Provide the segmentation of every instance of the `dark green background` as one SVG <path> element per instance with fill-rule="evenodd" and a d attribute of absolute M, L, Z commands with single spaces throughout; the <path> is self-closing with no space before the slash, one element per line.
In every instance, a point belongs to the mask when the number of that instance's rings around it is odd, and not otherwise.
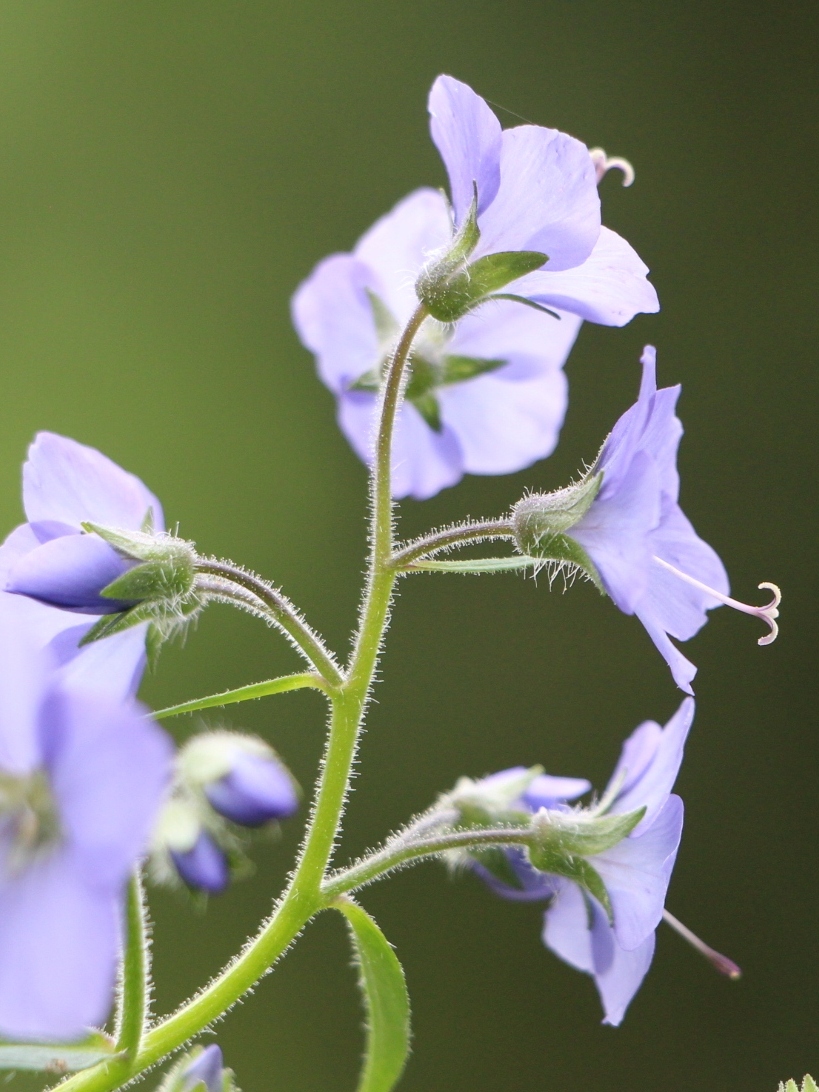
<path fill-rule="evenodd" d="M 658 344 L 661 382 L 684 382 L 683 503 L 698 529 L 726 560 L 736 594 L 756 600 L 758 580 L 775 579 L 784 587 L 783 635 L 773 648 L 756 648 L 759 624 L 722 610 L 686 651 L 698 665 L 699 712 L 679 786 L 687 805 L 686 831 L 668 902 L 675 913 L 744 966 L 745 978 L 731 985 L 663 928 L 653 969 L 620 1030 L 602 1027 L 594 985 L 540 947 L 540 909 L 497 902 L 476 883 L 429 864 L 364 894 L 405 965 L 415 1011 L 416 1047 L 402 1087 L 411 1092 L 538 1089 L 773 1090 L 778 1079 L 819 1069 L 815 701 L 814 422 L 817 137 L 815 5 L 695 0 L 472 0 L 111 2 L 8 0 L 0 6 L 0 512 L 4 529 L 19 521 L 19 466 L 34 430 L 48 427 L 99 447 L 150 483 L 186 537 L 275 577 L 342 650 L 354 621 L 364 547 L 365 473 L 334 426 L 332 402 L 289 326 L 288 296 L 321 256 L 350 247 L 369 223 L 415 186 L 445 181 L 426 128 L 426 90 L 439 70 L 455 74 L 507 109 L 633 159 L 638 183 L 623 191 L 614 175 L 603 184 L 605 221 L 627 237 L 651 266 L 664 311 L 619 331 L 586 325 L 568 365 L 573 397 L 557 455 L 515 477 L 467 480 L 428 503 L 404 505 L 401 528 L 408 534 L 456 517 L 498 513 L 528 486 L 558 487 L 589 457 L 638 389 L 638 352 L 646 339 Z M 373 843 L 456 779 L 526 762 L 605 783 L 623 737 L 644 717 L 667 718 L 681 698 L 643 629 L 584 584 L 564 595 L 516 578 L 429 578 L 406 582 L 397 606 L 340 857 Z M 352 1090 L 360 1047 L 360 1015 L 342 923 L 325 914 L 275 973 L 218 1030 L 245 1092 Z M 155 894 L 156 1004 L 164 1013 L 218 969 L 269 906 L 299 840 L 295 822 L 278 845 L 258 851 L 259 872 L 198 915 L 174 896 Z M 164 704 L 294 669 L 295 655 L 254 621 L 214 607 L 144 688 L 148 701 Z M 304 692 L 238 708 L 228 722 L 263 732 L 309 785 L 321 749 L 322 700 Z"/>

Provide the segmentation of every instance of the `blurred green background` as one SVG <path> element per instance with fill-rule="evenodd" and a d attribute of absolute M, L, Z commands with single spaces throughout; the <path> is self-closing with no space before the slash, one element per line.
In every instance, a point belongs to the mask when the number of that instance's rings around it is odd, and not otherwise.
<path fill-rule="evenodd" d="M 540 947 L 540 909 L 497 902 L 469 877 L 453 883 L 439 866 L 425 865 L 363 895 L 404 962 L 414 1005 L 415 1049 L 402 1087 L 408 1092 L 540 1089 L 774 1090 L 777 1080 L 819 1068 L 819 990 L 815 680 L 816 160 L 816 5 L 806 3 L 604 0 L 143 1 L 7 0 L 0 7 L 0 513 L 4 530 L 19 521 L 19 466 L 34 430 L 51 428 L 96 446 L 142 477 L 163 499 L 169 519 L 206 551 L 229 556 L 277 579 L 342 651 L 354 622 L 365 541 L 365 474 L 334 426 L 333 405 L 289 326 L 288 296 L 321 256 L 348 248 L 374 219 L 415 186 L 445 181 L 426 128 L 425 93 L 437 72 L 451 72 L 506 109 L 632 159 L 638 183 L 623 191 L 615 174 L 603 183 L 605 221 L 627 237 L 651 266 L 664 311 L 619 331 L 586 325 L 568 365 L 572 399 L 560 449 L 551 459 L 511 478 L 469 479 L 431 501 L 402 506 L 406 535 L 453 518 L 499 513 L 528 486 L 558 487 L 588 458 L 637 391 L 640 346 L 658 344 L 661 383 L 684 382 L 683 504 L 700 532 L 725 558 L 736 594 L 756 600 L 759 580 L 780 581 L 786 597 L 779 643 L 757 649 L 758 624 L 723 610 L 685 650 L 697 662 L 699 711 L 679 785 L 687 806 L 686 831 L 668 902 L 673 912 L 744 966 L 741 983 L 723 981 L 674 935 L 661 928 L 655 965 L 620 1030 L 603 1027 L 593 984 Z M 524 762 L 605 783 L 624 736 L 643 718 L 666 719 L 681 698 L 643 629 L 584 584 L 563 595 L 519 578 L 416 578 L 402 586 L 339 859 L 363 851 L 457 779 Z M 353 1089 L 360 1048 L 360 1014 L 342 921 L 326 914 L 218 1032 L 245 1092 Z M 299 841 L 295 822 L 277 844 L 257 851 L 258 873 L 198 914 L 177 897 L 155 892 L 156 1008 L 166 1012 L 219 968 L 271 904 Z M 295 655 L 255 621 L 214 607 L 144 688 L 157 706 L 295 669 Z M 264 733 L 309 786 L 321 751 L 323 712 L 319 696 L 303 692 L 236 708 L 224 721 Z"/>

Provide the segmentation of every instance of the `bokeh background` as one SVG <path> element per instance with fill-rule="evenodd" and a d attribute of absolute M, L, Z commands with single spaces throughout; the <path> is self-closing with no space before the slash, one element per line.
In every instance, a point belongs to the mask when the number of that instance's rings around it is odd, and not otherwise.
<path fill-rule="evenodd" d="M 512 114 L 563 129 L 634 161 L 637 185 L 624 191 L 613 174 L 602 185 L 605 221 L 627 237 L 651 266 L 664 311 L 619 331 L 586 325 L 568 365 L 572 400 L 561 444 L 553 458 L 515 476 L 468 480 L 431 501 L 402 506 L 406 535 L 456 517 L 499 513 L 528 486 L 558 487 L 590 456 L 637 390 L 639 350 L 647 339 L 659 345 L 660 381 L 684 383 L 683 501 L 689 516 L 727 562 L 736 593 L 755 600 L 760 579 L 784 586 L 783 635 L 774 647 L 757 648 L 758 624 L 722 610 L 686 650 L 698 665 L 698 715 L 679 785 L 687 806 L 686 832 L 668 903 L 675 913 L 744 966 L 743 981 L 730 984 L 663 928 L 653 969 L 620 1030 L 603 1027 L 593 984 L 541 948 L 539 908 L 510 905 L 428 863 L 363 895 L 403 960 L 414 1004 L 415 1048 L 402 1087 L 410 1092 L 579 1088 L 772 1091 L 779 1079 L 819 1069 L 815 648 L 816 196 L 816 6 L 733 0 L 412 0 L 348 3 L 337 0 L 6 1 L 0 7 L 0 507 L 3 529 L 19 522 L 19 467 L 34 430 L 48 427 L 94 445 L 145 478 L 187 538 L 276 578 L 341 650 L 355 619 L 364 548 L 365 474 L 334 426 L 333 405 L 289 325 L 288 297 L 320 257 L 350 247 L 369 223 L 415 186 L 445 182 L 426 124 L 425 93 L 437 72 L 450 71 Z M 394 620 L 339 859 L 364 850 L 464 774 L 478 775 L 519 762 L 605 782 L 624 736 L 643 718 L 667 719 L 681 697 L 641 627 L 583 584 L 563 594 L 515 577 L 434 578 L 405 581 Z M 218 1032 L 245 1092 L 353 1089 L 360 1050 L 360 1011 L 342 922 L 326 914 Z M 258 873 L 198 913 L 176 895 L 154 892 L 156 1007 L 166 1012 L 219 968 L 269 907 L 298 845 L 298 822 L 257 852 Z M 147 700 L 159 706 L 295 669 L 295 655 L 254 620 L 214 607 L 144 688 Z M 322 746 L 321 698 L 303 692 L 235 708 L 224 721 L 263 733 L 309 787 Z M 172 725 L 181 739 L 196 726 L 188 718 Z"/>

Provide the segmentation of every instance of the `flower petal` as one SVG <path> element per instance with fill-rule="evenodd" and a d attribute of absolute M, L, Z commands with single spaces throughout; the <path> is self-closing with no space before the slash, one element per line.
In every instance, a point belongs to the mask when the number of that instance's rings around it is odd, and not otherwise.
<path fill-rule="evenodd" d="M 661 620 L 657 618 L 656 610 L 645 597 L 638 605 L 634 612 L 644 626 L 652 641 L 667 663 L 677 686 L 687 694 L 693 695 L 691 684 L 697 672 L 697 668 L 681 653 L 669 638 Z"/>
<path fill-rule="evenodd" d="M 94 691 L 67 689 L 52 693 L 43 710 L 41 733 L 51 742 L 48 766 L 65 836 L 71 845 L 88 884 L 98 888 L 117 889 L 145 848 L 170 779 L 173 750 L 166 734 L 145 716 L 146 709 L 134 702 L 111 702 Z"/>
<path fill-rule="evenodd" d="M 374 287 L 375 278 L 372 270 L 349 254 L 337 254 L 324 259 L 299 287 L 293 297 L 291 306 L 293 323 L 303 344 L 315 354 L 319 375 L 327 387 L 337 394 L 345 390 L 349 384 L 378 365 L 380 350 L 371 305 L 365 289 Z"/>
<path fill-rule="evenodd" d="M 543 943 L 562 959 L 577 969 L 590 974 L 594 972 L 594 962 L 587 904 L 581 889 L 573 883 L 563 881 L 558 893 L 544 915 Z"/>
<path fill-rule="evenodd" d="M 646 806 L 646 813 L 630 837 L 636 837 L 648 829 L 670 796 L 682 762 L 685 743 L 694 717 L 695 702 L 687 697 L 663 729 L 653 722 L 648 722 L 638 727 L 624 743 L 621 756 L 610 783 L 614 785 L 624 773 L 626 777 L 611 809 L 611 813 L 625 813 Z"/>
<path fill-rule="evenodd" d="M 131 567 L 107 542 L 93 534 L 71 534 L 51 539 L 27 553 L 11 567 L 4 590 L 37 599 L 55 606 L 98 615 L 117 612 L 128 605 L 100 596 L 102 589 L 122 575 Z"/>
<path fill-rule="evenodd" d="M 110 1008 L 115 977 L 121 903 L 121 893 L 87 887 L 70 853 L 59 852 L 0 882 L 0 1033 L 9 1038 L 27 1040 L 72 1040 L 104 1022 Z"/>
<path fill-rule="evenodd" d="M 159 501 L 137 477 L 125 471 L 97 450 L 53 433 L 40 432 L 29 449 L 28 458 L 23 469 L 23 497 L 28 521 L 58 521 L 78 528 L 84 520 L 121 528 L 140 529 L 149 509 L 153 511 L 154 528 L 164 529 L 163 512 Z"/>
<path fill-rule="evenodd" d="M 562 370 L 546 368 L 536 378 L 525 380 L 505 379 L 503 370 L 443 388 L 437 392 L 443 421 L 457 437 L 462 454 L 464 471 L 476 474 L 497 474 L 517 471 L 550 454 L 556 446 L 567 405 L 568 383 Z M 534 360 L 533 371 L 539 362 Z"/>
<path fill-rule="evenodd" d="M 398 414 L 393 443 L 393 495 L 397 498 L 412 496 L 417 499 L 426 499 L 460 480 L 463 474 L 462 456 L 458 442 L 452 430 L 446 427 L 439 433 L 431 429 L 411 404 L 405 403 Z M 339 399 L 338 418 L 340 427 L 361 459 L 369 465 L 372 457 L 373 433 L 377 401 L 375 396 L 362 392 L 350 392 Z"/>
<path fill-rule="evenodd" d="M 655 289 L 646 278 L 649 271 L 632 247 L 616 233 L 605 227 L 601 227 L 599 237 L 589 257 L 580 264 L 560 272 L 552 271 L 550 265 L 511 284 L 507 290 L 548 306 L 569 311 L 589 321 L 610 326 L 624 326 L 638 313 L 653 313 L 659 311 L 659 303 Z"/>
<path fill-rule="evenodd" d="M 61 666 L 60 677 L 66 685 L 92 689 L 107 700 L 118 701 L 135 696 L 140 686 L 146 665 L 146 640 L 148 625 L 142 624 L 94 642 L 80 649 L 77 644 L 87 632 L 91 624 L 64 630 L 51 641 L 48 649 L 54 652 Z"/>
<path fill-rule="evenodd" d="M 51 667 L 50 659 L 44 650 L 39 634 L 29 629 L 28 599 L 0 593 L 0 769 L 11 774 L 26 774 L 41 763 L 41 750 L 38 732 L 39 715 Z"/>
<path fill-rule="evenodd" d="M 572 269 L 584 262 L 592 253 L 600 232 L 600 206 L 594 167 L 587 148 L 579 141 L 556 130 L 532 125 L 525 125 L 503 131 L 501 151 L 501 183 L 494 201 L 479 218 L 481 238 L 473 257 L 497 252 L 527 250 L 544 252 L 548 257 L 548 270 Z"/>
<path fill-rule="evenodd" d="M 602 878 L 610 898 L 614 916 L 614 929 L 619 945 L 628 952 L 637 948 L 657 926 L 661 920 L 665 897 L 681 836 L 683 823 L 683 804 L 679 797 L 671 795 L 648 829 L 637 837 L 629 836 L 612 848 L 592 858 L 591 862 Z"/>
<path fill-rule="evenodd" d="M 485 101 L 467 85 L 447 75 L 441 75 L 434 81 L 429 98 L 430 127 L 432 138 L 444 162 L 449 176 L 451 196 L 457 225 L 461 224 L 473 202 L 473 183 L 477 185 L 479 213 L 487 208 L 495 198 L 500 182 L 501 125 Z"/>
<path fill-rule="evenodd" d="M 585 779 L 552 776 L 543 774 L 536 777 L 529 786 L 522 797 L 523 802 L 534 811 L 540 808 L 554 808 L 555 804 L 564 801 L 575 799 L 587 792 L 592 788 L 591 782 Z"/>
<path fill-rule="evenodd" d="M 516 302 L 499 300 L 486 302 L 460 320 L 447 347 L 450 354 L 506 361 L 509 368 L 514 368 L 516 377 L 529 378 L 544 371 L 562 368 L 576 339 L 582 323 L 578 316 L 562 311 L 558 319 Z"/>
<path fill-rule="evenodd" d="M 400 326 L 404 325 L 418 305 L 415 282 L 428 260 L 452 241 L 452 225 L 445 197 L 437 190 L 421 188 L 406 196 L 388 213 L 379 219 L 361 238 L 354 248 L 354 257 L 365 264 L 377 277 L 372 287 L 389 309 Z"/>

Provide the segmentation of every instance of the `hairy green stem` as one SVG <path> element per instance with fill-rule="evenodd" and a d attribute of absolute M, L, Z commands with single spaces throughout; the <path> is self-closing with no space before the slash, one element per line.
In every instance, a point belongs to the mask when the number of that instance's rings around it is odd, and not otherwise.
<path fill-rule="evenodd" d="M 159 720 L 214 707 L 219 707 L 306 688 L 313 688 L 326 693 L 326 685 L 319 675 L 308 673 L 299 673 L 260 682 L 181 703 L 152 713 L 152 717 Z"/>
<path fill-rule="evenodd" d="M 401 568 L 417 560 L 454 547 L 476 543 L 481 541 L 514 538 L 514 531 L 509 520 L 501 519 L 494 519 L 467 523 L 433 532 L 411 542 L 393 554 L 392 562 L 395 568 Z"/>
<path fill-rule="evenodd" d="M 150 958 L 148 944 L 147 914 L 141 877 L 136 871 L 129 882 L 126 901 L 126 924 L 125 947 L 121 970 L 120 999 L 116 1037 L 116 1048 L 132 1058 L 139 1052 L 147 1020 L 150 983 Z"/>
<path fill-rule="evenodd" d="M 233 586 L 244 590 L 263 605 L 272 622 L 287 634 L 295 646 L 315 668 L 330 687 L 339 687 L 343 681 L 343 676 L 334 659 L 321 638 L 304 620 L 290 600 L 271 584 L 256 575 L 230 562 L 213 559 L 201 559 L 197 565 L 197 572 L 216 577 L 219 581 L 217 588 L 223 583 L 227 585 L 226 592 Z M 244 608 L 254 609 L 252 601 L 240 595 L 237 599 Z"/>
<path fill-rule="evenodd" d="M 525 828 L 502 827 L 493 829 L 457 831 L 416 841 L 398 842 L 394 845 L 389 845 L 353 865 L 330 876 L 321 887 L 322 897 L 329 902 L 341 895 L 355 890 L 384 876 L 398 868 L 452 850 L 504 845 L 527 845 L 532 843 L 534 836 L 532 831 Z"/>
<path fill-rule="evenodd" d="M 222 1015 L 264 976 L 313 916 L 327 904 L 321 890 L 336 839 L 348 790 L 362 720 L 377 665 L 397 574 L 391 566 L 393 542 L 393 503 L 391 493 L 392 434 L 414 338 L 428 313 L 420 304 L 401 335 L 386 372 L 381 398 L 379 423 L 372 476 L 369 571 L 359 626 L 348 673 L 342 674 L 321 640 L 306 625 L 290 602 L 263 580 L 226 562 L 204 561 L 198 566 L 205 582 L 211 577 L 214 586 L 202 589 L 216 597 L 235 598 L 243 608 L 256 611 L 255 602 L 261 603 L 274 622 L 286 631 L 327 682 L 332 711 L 328 738 L 314 807 L 296 870 L 278 906 L 241 953 L 201 992 L 147 1033 L 135 1058 L 122 1056 L 73 1075 L 60 1083 L 61 1092 L 110 1092 L 179 1048 Z"/>

